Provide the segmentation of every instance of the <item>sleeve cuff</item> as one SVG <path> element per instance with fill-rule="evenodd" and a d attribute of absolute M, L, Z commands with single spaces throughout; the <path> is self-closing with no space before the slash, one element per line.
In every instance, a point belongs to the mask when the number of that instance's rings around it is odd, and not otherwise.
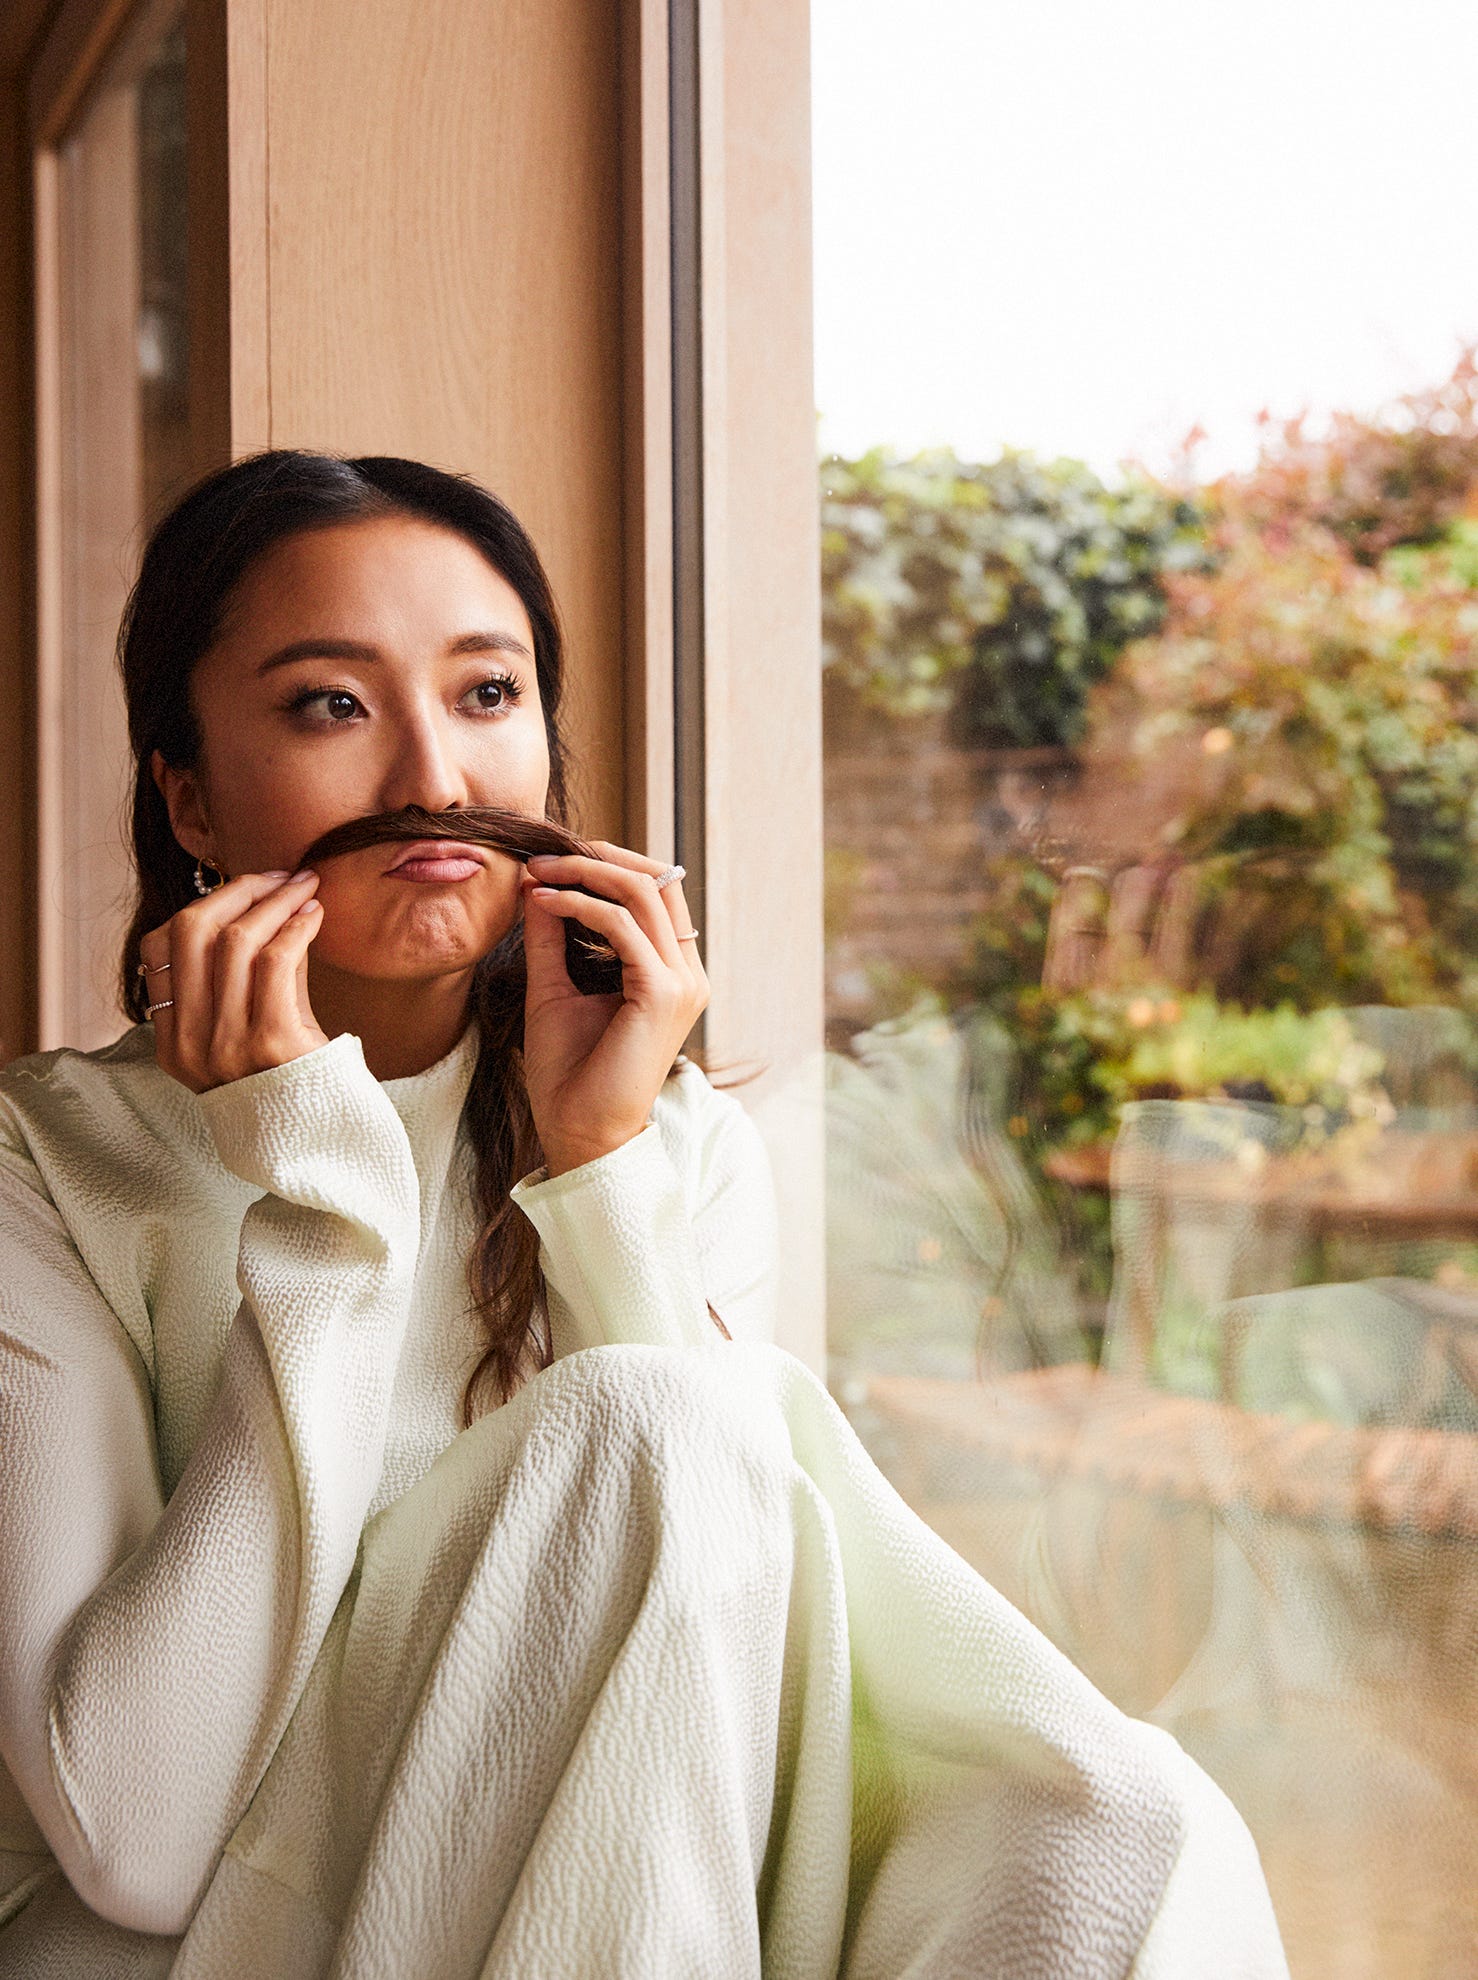
<path fill-rule="evenodd" d="M 265 1191 L 305 1207 L 351 1215 L 361 1213 L 369 1201 L 391 1201 L 419 1225 L 419 1182 L 406 1129 L 383 1087 L 367 1068 L 359 1035 L 345 1031 L 307 1054 L 206 1091 L 196 1097 L 221 1162 L 233 1173 Z"/>
<path fill-rule="evenodd" d="M 535 1226 L 541 1241 L 540 1262 L 548 1285 L 565 1309 L 568 1350 L 613 1343 L 722 1345 L 722 1338 L 709 1317 L 695 1238 L 681 1179 L 653 1121 L 609 1153 L 550 1178 L 542 1167 L 521 1179 L 509 1190 L 512 1199 Z"/>

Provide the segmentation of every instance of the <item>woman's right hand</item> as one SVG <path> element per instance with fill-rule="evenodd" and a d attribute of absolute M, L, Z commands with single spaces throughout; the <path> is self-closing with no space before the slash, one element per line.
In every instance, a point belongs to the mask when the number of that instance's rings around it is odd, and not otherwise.
<path fill-rule="evenodd" d="M 156 1055 L 160 1067 L 195 1093 L 202 1092 L 297 1058 L 329 1042 L 314 1018 L 307 992 L 307 950 L 322 921 L 321 905 L 312 897 L 319 875 L 308 869 L 301 874 L 247 873 L 225 882 L 140 939 L 150 1003 L 172 1000 L 171 1007 L 154 1011 Z"/>

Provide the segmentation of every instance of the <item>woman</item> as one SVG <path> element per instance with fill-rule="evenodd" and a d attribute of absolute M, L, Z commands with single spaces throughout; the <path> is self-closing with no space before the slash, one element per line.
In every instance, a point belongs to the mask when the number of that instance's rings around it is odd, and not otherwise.
<path fill-rule="evenodd" d="M 133 830 L 141 893 L 123 969 L 132 1027 L 106 1049 L 36 1053 L 0 1075 L 0 1973 L 35 1975 L 651 1976 L 1271 1975 L 1285 1972 L 1255 1851 L 1233 1809 L 1166 1734 L 1123 1717 L 896 1498 L 813 1375 L 771 1343 L 776 1220 L 762 1143 L 741 1107 L 677 1052 L 708 993 L 677 870 L 612 843 L 524 860 L 517 844 L 579 847 L 566 827 L 559 624 L 535 550 L 507 508 L 473 483 L 407 461 L 274 452 L 236 463 L 190 492 L 150 541 L 119 641 L 136 767 Z M 577 921 L 619 959 L 619 976 L 582 986 L 566 927 Z"/>

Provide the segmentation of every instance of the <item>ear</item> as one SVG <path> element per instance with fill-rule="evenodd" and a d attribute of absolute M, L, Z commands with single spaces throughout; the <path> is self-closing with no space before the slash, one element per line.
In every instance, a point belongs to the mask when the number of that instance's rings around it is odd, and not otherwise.
<path fill-rule="evenodd" d="M 177 841 L 185 851 L 195 858 L 210 858 L 210 829 L 196 777 L 193 772 L 168 765 L 156 748 L 150 759 L 151 774 L 166 803 L 172 829 Z"/>

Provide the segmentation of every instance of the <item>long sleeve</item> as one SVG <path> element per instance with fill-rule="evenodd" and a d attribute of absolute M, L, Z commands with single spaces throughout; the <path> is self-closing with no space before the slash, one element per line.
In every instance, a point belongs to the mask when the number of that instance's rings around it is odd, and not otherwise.
<path fill-rule="evenodd" d="M 772 1172 L 761 1133 L 738 1100 L 713 1088 L 696 1065 L 688 1061 L 662 1091 L 652 1119 L 636 1136 L 612 1151 L 550 1179 L 542 1168 L 514 1183 L 509 1195 L 538 1230 L 557 1355 L 611 1342 L 723 1345 L 707 1309 L 710 1302 L 735 1340 L 773 1340 L 778 1262 L 778 1223 Z"/>
<path fill-rule="evenodd" d="M 227 1335 L 220 1385 L 173 1494 L 162 1502 L 150 1387 L 138 1352 L 99 1290 L 19 1138 L 0 1127 L 0 1752 L 76 1892 L 100 1915 L 142 1932 L 182 1932 L 285 1727 L 354 1562 L 365 1512 L 378 1481 L 399 1344 L 407 1319 L 420 1238 L 419 1182 L 405 1128 L 347 1032 L 310 1054 L 200 1095 L 201 1110 L 224 1166 L 263 1192 L 242 1219 L 236 1279 L 242 1298 Z"/>

